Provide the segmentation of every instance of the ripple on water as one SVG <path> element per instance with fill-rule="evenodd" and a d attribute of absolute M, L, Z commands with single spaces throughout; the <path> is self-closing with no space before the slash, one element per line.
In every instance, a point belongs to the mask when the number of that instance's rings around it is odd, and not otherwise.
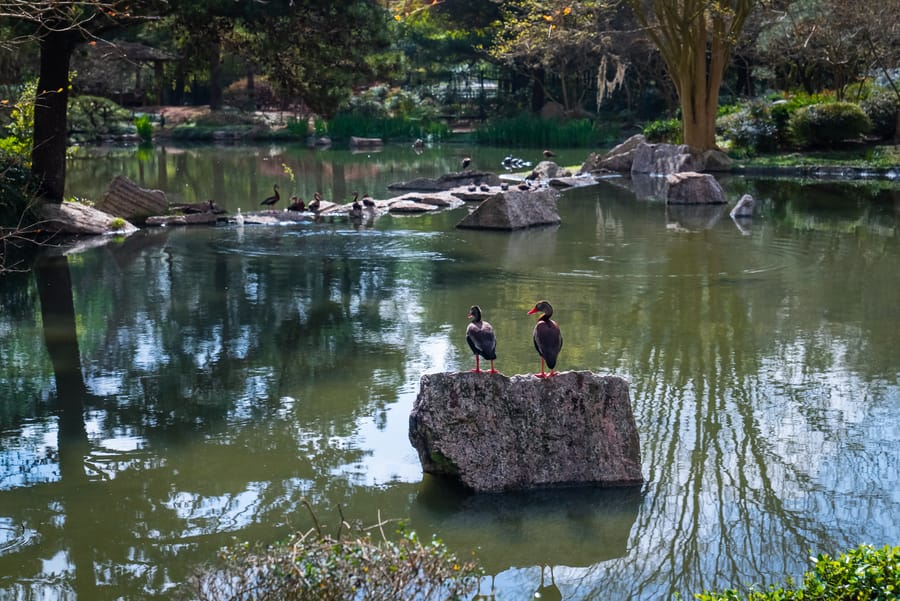
<path fill-rule="evenodd" d="M 387 231 L 340 229 L 312 226 L 279 228 L 274 231 L 270 228 L 256 228 L 237 238 L 233 237 L 223 238 L 216 245 L 218 252 L 249 257 L 307 256 L 341 256 L 352 259 L 387 258 L 393 260 L 439 260 L 445 258 L 433 249 L 433 240 L 440 233 L 395 230 Z"/>
<path fill-rule="evenodd" d="M 18 549 L 27 545 L 34 537 L 34 532 L 26 528 L 7 517 L 0 517 L 0 556 Z"/>

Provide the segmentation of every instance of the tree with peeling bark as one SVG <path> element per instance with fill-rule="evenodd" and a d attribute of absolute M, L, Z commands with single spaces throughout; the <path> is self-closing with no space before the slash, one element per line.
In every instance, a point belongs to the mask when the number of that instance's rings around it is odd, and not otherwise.
<path fill-rule="evenodd" d="M 682 113 L 683 134 L 685 145 L 701 150 L 715 149 L 715 127 L 720 88 L 729 59 L 748 16 L 761 0 L 625 0 L 662 56 L 677 92 Z"/>

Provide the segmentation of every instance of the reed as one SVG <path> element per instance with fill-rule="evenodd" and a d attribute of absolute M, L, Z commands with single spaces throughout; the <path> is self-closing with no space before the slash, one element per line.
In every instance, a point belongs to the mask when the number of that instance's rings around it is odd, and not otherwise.
<path fill-rule="evenodd" d="M 602 142 L 608 136 L 588 118 L 566 120 L 544 119 L 526 114 L 515 117 L 491 121 L 475 130 L 475 142 L 484 145 L 524 147 L 590 147 Z"/>

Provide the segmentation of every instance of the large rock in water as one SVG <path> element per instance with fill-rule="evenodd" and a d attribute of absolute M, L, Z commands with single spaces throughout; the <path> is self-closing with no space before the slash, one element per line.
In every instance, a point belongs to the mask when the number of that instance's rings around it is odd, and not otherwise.
<path fill-rule="evenodd" d="M 168 205 L 166 194 L 160 190 L 149 189 L 141 187 L 125 176 L 119 175 L 114 178 L 103 197 L 97 204 L 97 208 L 112 215 L 133 221 L 142 222 L 149 216 L 165 214 L 168 210 Z"/>
<path fill-rule="evenodd" d="M 562 372 L 553 378 L 540 379 L 530 375 L 503 376 L 469 372 L 429 374 L 422 377 L 419 392 L 410 416 L 409 439 L 418 452 L 424 472 L 458 478 L 464 485 L 477 491 L 491 492 L 579 484 L 599 484 L 609 486 L 628 486 L 642 483 L 639 440 L 631 406 L 628 381 L 616 376 L 600 376 L 588 371 Z"/>
<path fill-rule="evenodd" d="M 457 228 L 505 230 L 513 230 L 542 225 L 555 225 L 561 222 L 557 206 L 558 191 L 548 187 L 535 190 L 510 190 L 493 194 L 487 198 L 457 224 Z"/>
<path fill-rule="evenodd" d="M 715 177 L 709 174 L 693 172 L 683 172 L 666 175 L 666 200 L 668 204 L 726 204 L 725 192 Z"/>

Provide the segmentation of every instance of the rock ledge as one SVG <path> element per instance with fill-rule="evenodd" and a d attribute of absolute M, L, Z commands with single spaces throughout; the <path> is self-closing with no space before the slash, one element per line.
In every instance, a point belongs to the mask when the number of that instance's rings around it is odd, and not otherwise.
<path fill-rule="evenodd" d="M 639 440 L 630 402 L 628 382 L 619 376 L 600 376 L 588 371 L 562 372 L 554 378 L 542 380 L 530 375 L 503 376 L 467 372 L 430 374 L 422 377 L 419 392 L 410 416 L 409 439 L 418 452 L 424 472 L 458 478 L 466 486 L 479 492 L 494 492 L 582 484 L 599 484 L 607 486 L 630 486 L 642 483 Z"/>

